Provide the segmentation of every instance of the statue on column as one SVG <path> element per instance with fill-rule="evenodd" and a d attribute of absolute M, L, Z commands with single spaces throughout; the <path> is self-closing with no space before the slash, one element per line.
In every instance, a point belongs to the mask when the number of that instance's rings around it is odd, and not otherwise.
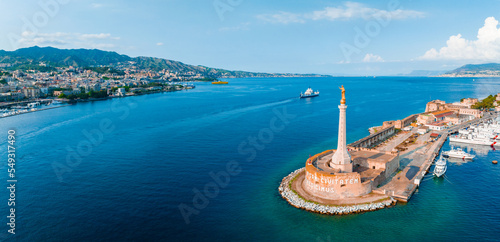
<path fill-rule="evenodd" d="M 341 104 L 345 104 L 346 103 L 345 94 L 345 87 L 344 89 L 343 85 L 338 89 L 342 90 L 342 97 Z"/>

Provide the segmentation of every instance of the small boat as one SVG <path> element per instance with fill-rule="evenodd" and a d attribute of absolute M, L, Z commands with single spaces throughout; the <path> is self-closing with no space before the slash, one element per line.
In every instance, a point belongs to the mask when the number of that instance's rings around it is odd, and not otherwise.
<path fill-rule="evenodd" d="M 300 96 L 300 98 L 307 98 L 319 96 L 319 91 L 314 91 L 309 87 L 306 91 L 305 93 L 301 93 Z"/>
<path fill-rule="evenodd" d="M 228 84 L 228 82 L 226 81 L 225 81 L 218 80 L 213 82 L 211 83 L 217 85 L 224 84 Z"/>
<path fill-rule="evenodd" d="M 450 151 L 446 151 L 442 153 L 443 156 L 447 158 L 451 157 L 454 158 L 459 158 L 465 160 L 472 160 L 475 156 L 476 155 L 469 154 L 464 151 L 460 148 L 456 148 L 455 150 L 452 146 L 452 148 Z"/>
<path fill-rule="evenodd" d="M 447 164 L 445 159 L 441 156 L 440 157 L 437 162 L 436 160 L 435 167 L 433 173 L 436 177 L 440 177 L 445 174 L 445 173 L 447 169 Z"/>

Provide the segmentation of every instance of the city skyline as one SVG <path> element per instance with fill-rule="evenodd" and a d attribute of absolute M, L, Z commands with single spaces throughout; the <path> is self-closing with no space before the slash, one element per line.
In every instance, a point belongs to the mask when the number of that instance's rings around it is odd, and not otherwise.
<path fill-rule="evenodd" d="M 9 50 L 33 46 L 49 46 L 66 49 L 81 48 L 113 51 L 131 56 L 151 56 L 184 62 L 188 64 L 235 70 L 282 73 L 310 73 L 334 75 L 395 75 L 416 70 L 451 70 L 465 64 L 500 62 L 500 31 L 497 20 L 500 16 L 493 11 L 498 2 L 468 4 L 464 2 L 392 1 L 373 3 L 366 1 L 312 1 L 306 3 L 298 1 L 278 2 L 221 0 L 188 2 L 178 1 L 151 1 L 147 4 L 109 0 L 98 2 L 80 0 L 44 0 L 25 3 L 14 3 L 1 1 L 3 22 L 0 49 Z"/>

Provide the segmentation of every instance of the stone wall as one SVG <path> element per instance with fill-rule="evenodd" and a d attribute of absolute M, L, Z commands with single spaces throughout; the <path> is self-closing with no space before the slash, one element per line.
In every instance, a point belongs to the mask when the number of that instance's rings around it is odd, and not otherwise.
<path fill-rule="evenodd" d="M 314 166 L 314 161 L 326 155 L 333 153 L 333 150 L 328 150 L 312 157 L 307 160 L 305 169 L 306 169 L 305 179 L 302 185 L 304 189 L 312 195 L 322 198 L 334 200 L 351 197 L 356 197 L 368 194 L 371 192 L 372 186 L 371 181 L 363 182 L 362 183 L 360 174 L 355 172 L 347 173 L 332 173 L 320 170 Z"/>
<path fill-rule="evenodd" d="M 395 134 L 395 126 L 391 126 L 389 127 L 384 129 L 374 134 L 372 134 L 349 145 L 349 146 L 354 147 L 359 147 L 370 148 L 376 145 Z"/>

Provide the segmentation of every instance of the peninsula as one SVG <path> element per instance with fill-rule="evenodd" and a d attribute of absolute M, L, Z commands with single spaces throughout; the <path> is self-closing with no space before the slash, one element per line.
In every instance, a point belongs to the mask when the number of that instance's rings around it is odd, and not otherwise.
<path fill-rule="evenodd" d="M 432 101 L 427 104 L 425 113 L 412 115 L 401 120 L 387 121 L 368 136 L 348 145 L 346 141 L 346 128 L 347 124 L 346 113 L 347 106 L 345 90 L 342 85 L 342 96 L 339 107 L 339 125 L 337 149 L 326 150 L 307 159 L 304 167 L 293 172 L 284 178 L 279 187 L 280 195 L 293 206 L 314 212 L 328 214 L 347 214 L 371 211 L 394 205 L 397 201 L 408 202 L 432 164 L 449 134 L 456 133 L 459 129 L 488 120 L 492 118 L 492 112 L 485 110 L 473 109 L 479 101 L 471 98 L 464 99 L 459 103 L 452 103 L 448 104 L 439 100 Z"/>

